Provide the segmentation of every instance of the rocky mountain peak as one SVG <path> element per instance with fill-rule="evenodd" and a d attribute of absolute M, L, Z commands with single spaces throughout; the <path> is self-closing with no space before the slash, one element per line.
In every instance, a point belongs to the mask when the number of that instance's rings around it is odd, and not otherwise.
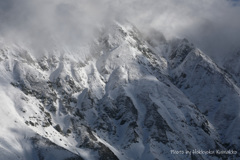
<path fill-rule="evenodd" d="M 100 34 L 92 44 L 75 52 L 70 50 L 55 54 L 50 54 L 35 58 L 32 50 L 28 49 L 2 47 L 0 54 L 1 86 L 1 99 L 6 99 L 1 102 L 3 114 L 2 124 L 7 113 L 9 114 L 8 123 L 13 126 L 2 125 L 5 131 L 11 135 L 8 139 L 4 139 L 5 134 L 0 134 L 5 143 L 0 143 L 2 149 L 0 153 L 4 159 L 51 159 L 55 158 L 60 159 L 119 159 L 123 160 L 132 159 L 207 159 L 211 158 L 216 159 L 229 157 L 235 160 L 240 154 L 226 155 L 204 155 L 171 154 L 171 150 L 225 150 L 230 149 L 239 150 L 238 127 L 239 89 L 232 79 L 207 56 L 185 39 L 168 41 L 160 34 L 151 40 L 151 37 L 146 38 L 133 26 L 127 23 L 117 23 L 101 30 Z M 6 148 L 14 142 L 20 147 L 9 150 Z M 59 152 L 64 156 L 60 157 Z"/>

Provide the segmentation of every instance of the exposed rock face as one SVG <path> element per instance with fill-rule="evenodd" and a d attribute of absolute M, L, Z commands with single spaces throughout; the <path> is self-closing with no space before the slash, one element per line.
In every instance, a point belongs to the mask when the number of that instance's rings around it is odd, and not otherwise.
<path fill-rule="evenodd" d="M 37 59 L 33 57 L 29 51 L 14 47 L 10 48 L 2 46 L 0 53 L 1 85 L 1 89 L 8 88 L 6 95 L 14 103 L 6 105 L 16 111 L 16 120 L 21 122 L 18 126 L 24 126 L 26 131 L 18 132 L 27 136 L 30 140 L 26 141 L 23 137 L 19 137 L 18 144 L 25 143 L 29 145 L 28 152 L 33 154 L 28 157 L 19 150 L 18 157 L 24 159 L 31 157 L 38 159 L 51 159 L 55 156 L 59 159 L 100 159 L 105 160 L 124 159 L 151 159 L 168 160 L 203 159 L 203 160 L 224 158 L 237 159 L 240 153 L 231 155 L 181 154 L 172 154 L 171 150 L 191 151 L 195 149 L 206 151 L 211 150 L 239 150 L 240 125 L 239 121 L 240 91 L 238 86 L 224 70 L 220 68 L 208 57 L 185 39 L 167 42 L 161 34 L 155 39 L 147 38 L 146 40 L 136 28 L 128 24 L 121 24 L 117 23 L 102 32 L 99 38 L 88 48 L 93 52 L 84 60 L 72 53 L 58 54 L 54 55 L 50 54 Z M 11 139 L 5 143 L 0 143 L 2 149 L 0 153 L 4 152 Z M 67 156 L 59 157 L 55 155 L 60 151 Z M 10 155 L 15 151 L 10 150 L 7 156 L 13 159 Z M 16 91 L 13 96 L 8 94 Z M 23 152 L 26 148 L 22 147 Z"/>

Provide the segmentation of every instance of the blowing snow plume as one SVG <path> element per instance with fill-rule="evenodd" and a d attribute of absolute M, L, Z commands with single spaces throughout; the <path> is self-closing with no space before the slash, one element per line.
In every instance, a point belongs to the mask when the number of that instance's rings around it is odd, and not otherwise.
<path fill-rule="evenodd" d="M 96 28 L 102 25 L 107 26 L 111 23 L 113 19 L 126 19 L 135 25 L 141 30 L 147 33 L 152 28 L 162 32 L 169 39 L 174 37 L 187 38 L 209 54 L 215 56 L 224 56 L 231 51 L 239 49 L 240 33 L 240 21 L 238 20 L 240 13 L 239 1 L 213 0 L 202 0 L 196 1 L 184 0 L 178 1 L 172 0 L 166 1 L 148 0 L 150 1 L 138 0 L 120 1 L 100 0 L 71 0 L 67 1 L 61 0 L 54 0 L 50 1 L 44 0 L 37 0 L 33 1 L 27 0 L 0 0 L 0 34 L 3 39 L 16 43 L 21 43 L 30 46 L 36 50 L 51 49 L 55 47 L 60 48 L 63 46 L 73 47 L 77 47 L 92 40 L 96 35 Z"/>

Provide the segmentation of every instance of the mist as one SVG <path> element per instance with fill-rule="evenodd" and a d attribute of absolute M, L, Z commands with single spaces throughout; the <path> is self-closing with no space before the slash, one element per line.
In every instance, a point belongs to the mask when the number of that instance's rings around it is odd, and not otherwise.
<path fill-rule="evenodd" d="M 77 47 L 85 44 L 92 40 L 96 35 L 96 30 L 101 24 L 106 26 L 116 19 L 125 19 L 132 23 L 141 31 L 146 32 L 152 28 L 163 33 L 167 39 L 176 38 L 187 38 L 207 54 L 214 57 L 224 57 L 240 49 L 240 23 L 239 19 L 240 11 L 240 6 L 238 1 L 222 0 L 201 0 L 197 1 L 185 0 L 170 0 L 166 1 L 152 0 L 117 0 L 113 1 L 107 0 L 53 0 L 49 1 L 45 0 L 0 0 L 0 36 L 6 41 L 30 46 L 36 50 L 49 49 L 55 47 L 69 46 L 70 47 Z"/>

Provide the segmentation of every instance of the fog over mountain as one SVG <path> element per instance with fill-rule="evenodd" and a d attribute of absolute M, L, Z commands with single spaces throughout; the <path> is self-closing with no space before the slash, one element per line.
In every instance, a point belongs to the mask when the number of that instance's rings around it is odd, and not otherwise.
<path fill-rule="evenodd" d="M 107 25 L 114 19 L 126 19 L 143 31 L 147 32 L 152 28 L 164 33 L 168 40 L 173 37 L 187 38 L 208 54 L 218 56 L 224 56 L 239 49 L 240 33 L 239 31 L 240 25 L 239 17 L 240 13 L 239 1 L 215 0 L 201 0 L 197 1 L 183 0 L 178 1 L 172 0 L 165 1 L 151 0 L 146 1 L 142 0 L 118 0 L 114 1 L 108 0 L 71 0 L 67 1 L 63 0 L 54 0 L 50 1 L 44 0 L 0 0 L 0 35 L 8 40 L 20 43 L 24 42 L 39 49 L 49 47 L 53 47 L 53 39 L 59 45 L 77 46 L 90 40 L 95 36 L 95 29 L 101 25 Z"/>
<path fill-rule="evenodd" d="M 113 0 L 0 0 L 0 159 L 7 160 L 146 160 L 239 160 L 240 156 L 240 43 L 240 23 L 238 19 L 240 11 L 239 0 L 201 0 L 197 1 L 187 0 L 170 0 L 166 1 L 152 0 Z"/>

